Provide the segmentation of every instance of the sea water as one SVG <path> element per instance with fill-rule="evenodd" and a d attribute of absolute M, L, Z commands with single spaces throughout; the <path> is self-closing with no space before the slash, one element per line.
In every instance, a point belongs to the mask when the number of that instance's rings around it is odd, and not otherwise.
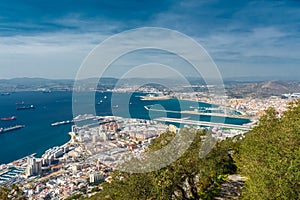
<path fill-rule="evenodd" d="M 68 91 L 53 91 L 49 93 L 44 93 L 40 91 L 28 91 L 26 92 L 15 92 L 5 96 L 0 96 L 0 117 L 7 117 L 16 116 L 18 120 L 10 121 L 0 121 L 0 127 L 7 127 L 15 125 L 26 125 L 22 129 L 0 134 L 0 163 L 7 163 L 33 153 L 37 153 L 37 156 L 41 156 L 46 150 L 54 146 L 61 145 L 70 139 L 68 132 L 70 131 L 72 124 L 56 126 L 51 126 L 51 123 L 73 119 L 72 106 L 72 92 Z M 187 117 L 192 120 L 210 121 L 212 117 L 187 114 L 183 114 L 179 112 L 162 112 L 162 110 L 172 111 L 191 110 L 191 105 L 195 106 L 195 102 L 187 101 L 180 101 L 176 99 L 154 100 L 141 100 L 140 96 L 145 95 L 141 93 L 115 93 L 111 102 L 112 93 L 108 92 L 100 93 L 96 92 L 95 99 L 93 106 L 89 104 L 81 106 L 92 106 L 95 110 L 97 115 L 101 116 L 114 115 L 124 117 L 128 117 L 144 119 L 153 119 L 159 117 L 172 117 L 174 118 Z M 214 117 L 212 121 L 241 125 L 250 121 L 245 119 L 232 118 Z M 15 108 L 26 105 L 34 105 L 36 109 L 20 110 Z M 196 103 L 198 107 L 213 107 L 213 105 L 204 103 Z M 147 106 L 159 111 L 148 110 L 144 107 Z M 87 93 L 80 94 L 83 98 L 87 96 Z M 24 105 L 17 105 L 21 102 L 24 102 Z"/>

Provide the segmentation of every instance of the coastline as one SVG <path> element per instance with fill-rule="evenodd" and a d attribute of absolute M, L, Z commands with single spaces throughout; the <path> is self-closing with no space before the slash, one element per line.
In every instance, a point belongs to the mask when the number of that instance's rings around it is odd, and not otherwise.
<path fill-rule="evenodd" d="M 187 111 L 182 111 L 179 113 L 192 114 L 200 115 L 217 116 L 225 117 L 242 118 L 249 119 L 251 122 L 250 116 L 246 112 L 239 110 L 232 109 L 231 107 L 222 105 L 215 102 L 213 102 L 208 98 L 183 98 L 179 97 L 178 100 L 183 101 L 188 101 L 196 103 L 200 103 L 209 104 L 213 106 L 217 106 L 224 109 L 234 110 L 235 111 L 241 113 L 241 115 L 236 115 L 228 116 L 218 113 L 206 113 L 194 111 L 185 110 Z M 162 96 L 139 96 L 141 100 L 167 100 L 178 99 L 176 98 L 168 95 L 164 95 Z M 177 111 L 166 111 L 169 112 L 173 112 L 175 113 Z M 161 110 L 156 110 L 159 111 Z"/>
<path fill-rule="evenodd" d="M 163 110 L 150 108 L 146 106 L 144 106 L 146 110 L 152 111 L 163 112 L 175 113 L 186 114 L 198 115 L 202 116 L 200 115 L 207 116 L 211 116 L 226 117 L 233 118 L 250 119 L 248 120 L 252 121 L 248 116 L 242 115 L 228 115 L 221 113 L 209 113 L 201 112 L 193 110 L 192 111 L 188 110 L 177 111 L 167 110 Z"/>
<path fill-rule="evenodd" d="M 166 100 L 173 99 L 173 97 L 169 96 L 139 96 L 141 100 Z"/>
<path fill-rule="evenodd" d="M 18 115 L 18 120 L 21 123 L 26 125 L 26 129 L 23 129 L 17 132 L 8 134 L 4 136 L 1 144 L 3 145 L 3 152 L 9 152 L 7 153 L 2 153 L 3 158 L 1 164 L 7 164 L 19 159 L 19 158 L 23 158 L 32 153 L 35 152 L 40 156 L 48 149 L 54 146 L 60 145 L 67 142 L 70 139 L 68 135 L 62 133 L 67 133 L 70 129 L 71 125 L 61 126 L 50 130 L 50 124 L 72 118 L 71 93 L 67 92 L 58 92 L 54 91 L 49 93 L 34 92 L 34 96 L 32 92 L 17 92 L 10 96 L 13 102 L 18 102 L 22 101 L 35 105 L 36 109 L 17 113 L 15 110 L 16 105 L 10 101 L 5 100 L 3 104 L 3 112 L 5 112 Z M 133 105 L 140 104 L 134 112 L 137 113 L 135 117 L 136 119 L 140 115 L 143 119 L 148 112 L 144 109 L 144 105 L 149 105 L 153 103 L 150 101 L 161 100 L 165 100 L 163 104 L 171 105 L 168 110 L 174 110 L 176 105 L 168 100 L 172 99 L 172 96 L 155 97 L 151 97 L 148 102 L 144 101 L 140 99 L 144 93 L 137 93 L 133 100 Z M 102 111 L 98 114 L 101 115 L 103 110 L 104 115 L 110 114 L 109 109 L 106 109 L 108 100 L 103 101 L 102 105 L 97 105 L 97 109 Z M 104 98 L 104 96 L 110 96 L 109 93 L 104 92 L 96 95 L 99 100 Z M 4 145 L 4 141 L 15 141 L 13 146 L 5 147 Z M 196 99 L 190 98 L 181 98 L 181 100 L 188 101 L 193 101 Z M 118 111 L 122 110 L 122 101 L 120 101 Z M 184 114 L 194 114 L 193 111 L 188 111 Z M 207 103 L 206 101 L 194 101 L 197 102 L 202 102 Z M 49 105 L 48 101 L 54 102 Z M 32 116 L 29 119 L 28 115 Z M 37 140 L 36 138 L 42 138 Z"/>

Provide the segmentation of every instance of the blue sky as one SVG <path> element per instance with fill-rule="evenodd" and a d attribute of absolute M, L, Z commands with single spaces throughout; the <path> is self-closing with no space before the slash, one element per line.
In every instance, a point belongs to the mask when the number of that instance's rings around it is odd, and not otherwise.
<path fill-rule="evenodd" d="M 156 1 L 152 0 L 55 0 L 49 1 L 31 0 L 0 1 L 0 78 L 27 77 L 66 78 L 74 78 L 83 60 L 96 45 L 112 35 L 127 30 L 146 26 L 167 28 L 181 32 L 196 40 L 205 48 L 217 65 L 223 77 L 277 77 L 285 79 L 300 79 L 300 1 L 270 1 L 244 1 L 212 0 L 208 1 L 192 0 L 177 1 L 173 0 Z M 125 66 L 130 66 L 132 57 L 119 64 Z M 114 75 L 113 71 L 110 75 Z"/>

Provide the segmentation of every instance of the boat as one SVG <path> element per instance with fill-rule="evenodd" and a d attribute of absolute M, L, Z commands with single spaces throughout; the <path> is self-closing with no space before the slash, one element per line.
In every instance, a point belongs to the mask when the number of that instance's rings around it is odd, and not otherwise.
<path fill-rule="evenodd" d="M 51 93 L 51 90 L 44 90 L 41 92 L 46 93 Z"/>
<path fill-rule="evenodd" d="M 35 109 L 34 105 L 29 105 L 31 106 L 27 106 L 17 107 L 16 110 L 24 110 L 31 109 Z"/>
<path fill-rule="evenodd" d="M 13 126 L 5 128 L 0 128 L 0 133 L 4 133 L 16 130 L 26 127 L 23 125 L 15 125 L 17 126 Z"/>
<path fill-rule="evenodd" d="M 16 116 L 11 116 L 13 117 L 8 117 L 0 118 L 1 121 L 12 121 L 17 119 Z"/>
<path fill-rule="evenodd" d="M 24 101 L 20 101 L 22 102 L 16 102 L 16 105 L 24 105 Z"/>
<path fill-rule="evenodd" d="M 73 122 L 71 120 L 67 120 L 67 121 L 56 122 L 51 124 L 51 126 L 55 126 L 69 124 Z"/>
<path fill-rule="evenodd" d="M 0 94 L 2 95 L 0 96 L 7 96 L 11 94 L 8 92 L 4 92 Z"/>

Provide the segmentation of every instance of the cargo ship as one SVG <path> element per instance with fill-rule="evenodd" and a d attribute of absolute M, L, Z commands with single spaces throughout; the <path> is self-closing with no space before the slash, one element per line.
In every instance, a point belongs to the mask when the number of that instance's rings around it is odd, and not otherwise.
<path fill-rule="evenodd" d="M 27 106 L 17 107 L 16 110 L 24 110 L 31 109 L 35 109 L 34 105 L 29 105 L 31 106 Z"/>
<path fill-rule="evenodd" d="M 8 117 L 0 118 L 1 121 L 12 121 L 17 119 L 16 116 L 11 116 L 13 117 Z"/>
<path fill-rule="evenodd" d="M 23 125 L 18 125 L 14 126 L 5 128 L 0 128 L 0 133 L 4 133 L 16 130 L 26 127 Z"/>

